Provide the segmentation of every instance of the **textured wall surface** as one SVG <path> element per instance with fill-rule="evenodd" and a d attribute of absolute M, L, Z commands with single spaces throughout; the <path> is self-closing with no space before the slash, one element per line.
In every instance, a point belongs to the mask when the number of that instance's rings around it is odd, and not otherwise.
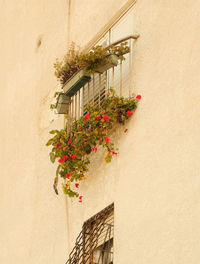
<path fill-rule="evenodd" d="M 61 58 L 66 51 L 70 31 L 68 25 L 71 10 L 68 9 L 69 1 L 65 0 L 45 0 L 41 1 L 37 0 L 7 1 L 1 0 L 0 5 L 0 30 L 1 34 L 0 49 L 0 56 L 1 60 L 0 67 L 0 97 L 1 101 L 0 106 L 1 119 L 0 130 L 0 177 L 1 181 L 0 188 L 0 209 L 1 213 L 0 222 L 0 263 L 9 264 L 28 263 L 32 264 L 57 263 L 64 263 L 67 258 L 68 240 L 66 206 L 65 198 L 61 191 L 59 196 L 55 195 L 52 186 L 56 167 L 50 163 L 48 154 L 49 150 L 44 146 L 49 137 L 48 130 L 63 126 L 63 117 L 52 115 L 49 108 L 53 95 L 58 86 L 54 76 L 53 65 L 57 57 Z M 125 1 L 112 1 L 115 7 L 107 5 L 107 1 L 76 1 L 72 0 L 72 7 L 75 13 L 79 12 L 79 6 L 83 6 L 83 2 L 88 6 L 98 3 L 95 9 L 84 10 L 83 18 L 88 20 L 92 26 L 86 25 L 90 31 L 84 41 L 84 45 L 96 34 L 96 30 L 104 25 Z M 108 7 L 103 21 L 101 15 L 97 19 L 98 10 L 102 10 Z M 80 33 L 79 25 L 80 21 L 73 17 L 73 24 L 77 23 L 76 34 Z"/>
<path fill-rule="evenodd" d="M 63 118 L 51 114 L 48 108 L 53 94 L 57 86 L 52 67 L 56 57 L 62 57 L 70 40 L 82 46 L 86 45 L 94 36 L 126 2 L 125 0 L 72 0 L 70 10 L 68 8 L 69 1 L 42 1 L 25 0 L 18 2 L 0 1 L 1 10 L 0 23 L 1 31 L 0 54 L 1 59 L 0 96 L 1 121 L 0 144 L 1 148 L 0 167 L 1 171 L 0 198 L 1 215 L 0 220 L 0 263 L 7 264 L 45 264 L 64 263 L 67 257 L 67 250 L 71 249 L 84 221 L 114 201 L 115 205 L 115 264 L 133 263 L 152 264 L 198 264 L 200 256 L 200 209 L 200 174 L 200 139 L 199 135 L 200 125 L 200 77 L 199 73 L 200 63 L 199 27 L 200 23 L 200 1 L 168 1 L 138 0 L 135 5 L 134 30 L 141 34 L 135 45 L 133 77 L 134 92 L 142 94 L 142 99 L 134 116 L 127 125 L 128 133 L 124 136 L 123 129 L 119 128 L 114 136 L 120 151 L 119 156 L 110 164 L 103 164 L 104 153 L 100 152 L 92 156 L 93 160 L 88 178 L 80 187 L 85 201 L 81 204 L 65 198 L 61 191 L 59 196 L 55 196 L 52 187 L 56 167 L 51 165 L 48 156 L 48 150 L 44 145 L 48 138 L 48 130 L 63 126 Z"/>
<path fill-rule="evenodd" d="M 128 134 L 124 136 L 122 130 L 118 130 L 116 137 L 120 151 L 119 157 L 109 165 L 102 164 L 103 154 L 94 157 L 87 183 L 82 184 L 82 191 L 84 198 L 84 203 L 80 206 L 74 202 L 70 202 L 69 217 L 72 226 L 70 239 L 71 243 L 77 233 L 76 227 L 89 217 L 113 201 L 115 202 L 115 264 L 132 263 L 153 264 L 157 263 L 176 264 L 198 263 L 200 255 L 200 212 L 199 208 L 200 204 L 200 153 L 199 149 L 200 143 L 200 106 L 199 102 L 200 94 L 200 76 L 199 72 L 200 64 L 200 47 L 199 43 L 200 7 L 199 1 L 168 1 L 138 0 L 135 5 L 134 30 L 139 33 L 140 37 L 135 44 L 133 79 L 134 92 L 142 94 L 143 98 L 134 116 L 127 126 Z M 82 207 L 79 213 L 77 207 Z M 73 224 L 74 218 L 77 225 Z"/>

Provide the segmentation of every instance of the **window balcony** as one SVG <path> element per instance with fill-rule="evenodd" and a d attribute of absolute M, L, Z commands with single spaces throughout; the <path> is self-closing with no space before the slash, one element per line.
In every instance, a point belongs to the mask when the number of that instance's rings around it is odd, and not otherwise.
<path fill-rule="evenodd" d="M 73 121 L 79 119 L 84 113 L 84 106 L 92 102 L 95 105 L 100 105 L 102 100 L 109 92 L 110 86 L 116 91 L 116 94 L 125 97 L 131 96 L 133 87 L 132 82 L 133 59 L 134 41 L 140 36 L 136 35 L 131 35 L 116 42 L 111 45 L 118 45 L 123 42 L 127 42 L 130 49 L 130 53 L 124 54 L 125 60 L 120 60 L 119 58 L 117 65 L 112 65 L 112 67 L 106 70 L 101 73 L 93 73 L 90 79 L 86 76 L 82 75 L 78 78 L 85 84 L 80 88 L 74 92 L 71 90 L 66 91 L 65 95 L 69 96 L 68 107 L 67 115 L 68 115 L 66 127 L 70 127 Z M 88 78 L 86 81 L 86 77 Z"/>

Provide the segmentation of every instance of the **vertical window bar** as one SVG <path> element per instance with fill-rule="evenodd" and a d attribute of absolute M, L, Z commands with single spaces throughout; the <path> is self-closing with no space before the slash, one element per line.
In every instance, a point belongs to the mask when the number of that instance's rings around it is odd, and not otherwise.
<path fill-rule="evenodd" d="M 82 116 L 84 113 L 84 104 L 85 90 L 86 90 L 85 86 L 83 86 L 82 93 L 82 101 L 81 114 Z"/>
<path fill-rule="evenodd" d="M 92 101 L 94 105 L 94 103 L 95 89 L 95 82 L 94 78 L 95 79 L 93 74 L 93 81 L 92 94 Z"/>
<path fill-rule="evenodd" d="M 106 94 L 109 90 L 108 81 L 108 71 L 106 71 L 105 74 L 105 88 Z"/>
<path fill-rule="evenodd" d="M 114 66 L 112 69 L 112 76 L 111 85 L 113 89 L 114 87 Z"/>
<path fill-rule="evenodd" d="M 132 66 L 132 42 L 133 44 L 132 39 L 129 39 L 129 46 L 130 50 L 129 57 L 129 98 L 131 95 L 131 80 Z"/>
<path fill-rule="evenodd" d="M 122 96 L 122 60 L 120 60 L 120 96 Z"/>
<path fill-rule="evenodd" d="M 79 90 L 78 95 L 78 117 L 79 119 L 81 114 L 80 113 L 81 109 L 80 98 L 81 94 L 81 90 Z"/>
<path fill-rule="evenodd" d="M 99 98 L 98 103 L 100 108 L 101 98 L 101 89 L 102 91 L 101 82 L 101 74 L 99 74 Z"/>
<path fill-rule="evenodd" d="M 77 118 L 77 93 L 75 96 L 75 121 Z"/>
<path fill-rule="evenodd" d="M 85 104 L 88 104 L 90 100 L 90 86 L 88 82 L 88 94 L 87 95 L 88 97 L 86 102 L 88 102 Z"/>

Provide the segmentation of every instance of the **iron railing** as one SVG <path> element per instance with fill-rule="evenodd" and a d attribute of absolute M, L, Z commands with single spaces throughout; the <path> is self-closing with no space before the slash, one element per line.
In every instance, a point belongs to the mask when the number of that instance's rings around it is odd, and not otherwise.
<path fill-rule="evenodd" d="M 133 92 L 132 77 L 133 52 L 133 48 L 134 40 L 140 36 L 138 35 L 132 35 L 134 36 L 129 36 L 114 43 L 111 45 L 118 45 L 126 40 L 130 49 L 130 52 L 124 55 L 125 60 L 119 60 L 118 65 L 108 70 L 101 74 L 100 73 L 96 73 L 91 76 L 91 80 L 84 86 L 73 96 L 71 97 L 69 106 L 68 115 L 68 125 L 70 126 L 73 121 L 77 119 L 84 114 L 84 106 L 89 103 L 93 103 L 99 105 L 100 105 L 102 100 L 109 91 L 110 86 L 115 90 L 117 95 L 126 97 L 130 97 Z"/>
<path fill-rule="evenodd" d="M 114 204 L 110 205 L 103 210 L 88 220 L 83 224 L 82 230 L 78 236 L 76 240 L 75 245 L 73 249 L 69 255 L 69 259 L 67 260 L 66 264 L 113 264 L 113 247 L 114 225 Z"/>

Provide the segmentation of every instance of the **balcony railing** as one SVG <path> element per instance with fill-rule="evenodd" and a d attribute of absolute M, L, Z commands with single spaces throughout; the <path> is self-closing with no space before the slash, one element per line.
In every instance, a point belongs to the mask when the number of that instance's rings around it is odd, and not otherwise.
<path fill-rule="evenodd" d="M 72 122 L 77 119 L 84 114 L 84 106 L 89 103 L 93 103 L 96 105 L 100 105 L 102 100 L 106 95 L 109 91 L 109 88 L 112 87 L 116 92 L 116 94 L 125 97 L 130 97 L 133 91 L 132 78 L 133 77 L 132 73 L 133 67 L 132 68 L 133 62 L 133 56 L 134 42 L 140 35 L 136 35 L 134 36 L 130 36 L 126 38 L 119 40 L 111 45 L 117 45 L 127 40 L 128 45 L 130 49 L 130 52 L 124 55 L 125 60 L 119 60 L 118 65 L 108 70 L 101 74 L 99 73 L 95 73 L 91 76 L 91 80 L 82 87 L 76 94 L 71 97 L 69 105 L 67 124 L 66 123 L 67 127 L 70 127 Z"/>

